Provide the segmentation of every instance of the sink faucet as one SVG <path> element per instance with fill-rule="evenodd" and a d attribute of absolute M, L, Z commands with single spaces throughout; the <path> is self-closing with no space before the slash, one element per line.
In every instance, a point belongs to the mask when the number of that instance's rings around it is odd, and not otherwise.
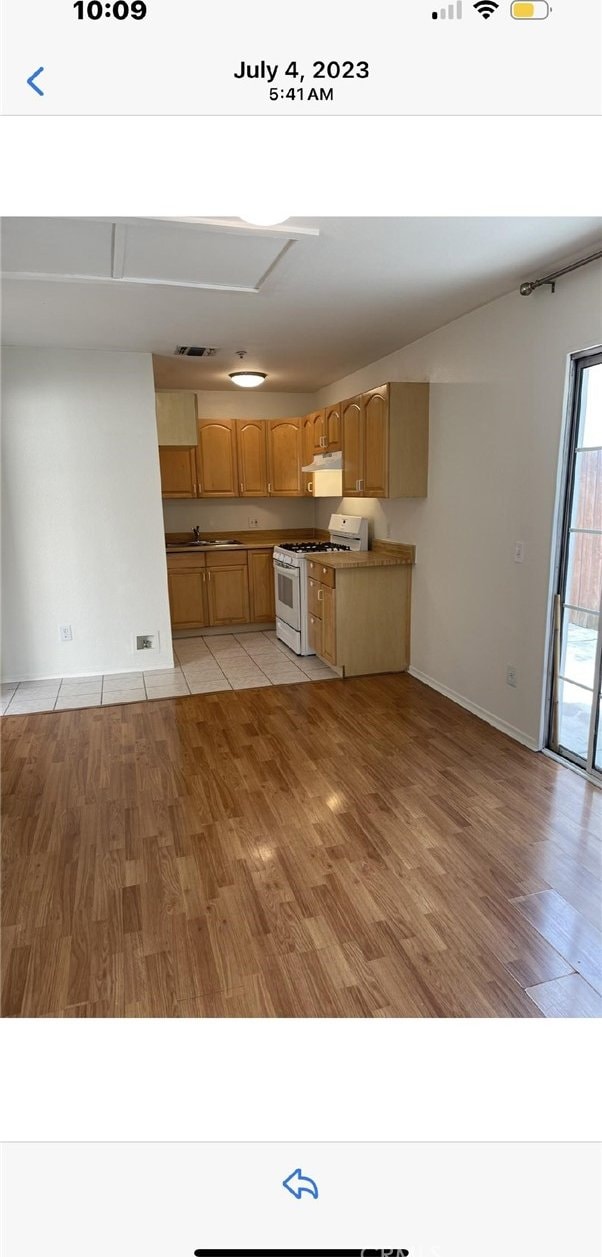
<path fill-rule="evenodd" d="M 193 537 L 196 542 L 200 541 L 201 535 L 201 531 L 199 526 L 194 526 L 192 532 L 193 530 Z"/>

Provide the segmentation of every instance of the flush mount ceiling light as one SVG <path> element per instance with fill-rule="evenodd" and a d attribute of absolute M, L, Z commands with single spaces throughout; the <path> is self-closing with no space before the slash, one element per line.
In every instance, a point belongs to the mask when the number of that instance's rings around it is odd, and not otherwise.
<path fill-rule="evenodd" d="M 262 384 L 267 377 L 265 373 L 250 371 L 239 371 L 228 374 L 233 383 L 241 387 L 248 388 L 256 387 Z"/>
<path fill-rule="evenodd" d="M 229 373 L 229 377 L 234 384 L 240 387 L 247 388 L 253 388 L 262 385 L 267 377 L 267 373 L 251 370 L 241 370 Z M 246 355 L 246 351 L 237 351 L 238 357 L 242 360 Z"/>

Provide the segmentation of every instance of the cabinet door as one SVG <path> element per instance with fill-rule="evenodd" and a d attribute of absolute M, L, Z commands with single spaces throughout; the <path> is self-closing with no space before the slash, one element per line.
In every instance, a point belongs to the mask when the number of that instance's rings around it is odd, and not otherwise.
<path fill-rule="evenodd" d="M 324 453 L 326 449 L 325 410 L 312 413 L 311 417 L 313 429 L 313 449 L 315 453 Z"/>
<path fill-rule="evenodd" d="M 198 496 L 203 497 L 231 497 L 238 496 L 238 487 L 236 445 L 236 426 L 234 420 L 200 420 L 198 427 L 197 463 L 198 469 Z"/>
<path fill-rule="evenodd" d="M 240 497 L 267 497 L 267 444 L 266 440 L 267 424 L 264 420 L 239 420 L 236 424 L 239 487 Z"/>
<path fill-rule="evenodd" d="M 196 468 L 195 449 L 178 446 L 164 446 L 159 448 L 159 456 L 162 498 L 191 498 L 196 496 Z"/>
<path fill-rule="evenodd" d="M 302 465 L 310 464 L 313 460 L 314 454 L 314 415 L 308 415 L 301 421 L 302 431 Z M 314 484 L 313 473 L 302 473 L 302 483 L 304 496 L 313 496 L 314 492 Z"/>
<path fill-rule="evenodd" d="M 323 599 L 322 586 L 320 582 L 308 577 L 307 585 L 308 593 L 308 606 L 310 614 L 320 619 L 322 618 L 322 607 Z"/>
<path fill-rule="evenodd" d="M 325 585 L 321 585 L 322 627 L 322 656 L 327 662 L 336 665 L 336 615 L 335 611 L 336 601 L 336 594 L 335 589 Z"/>
<path fill-rule="evenodd" d="M 275 496 L 304 496 L 301 480 L 301 419 L 269 420 L 268 447 L 268 494 Z"/>
<path fill-rule="evenodd" d="M 179 629 L 197 627 L 205 627 L 207 623 L 207 617 L 205 593 L 205 570 L 194 570 L 192 571 L 176 571 L 168 572 L 168 586 L 172 628 Z"/>
<path fill-rule="evenodd" d="M 211 626 L 217 626 L 249 623 L 249 593 L 248 570 L 246 565 L 213 566 L 207 570 L 207 583 L 209 622 Z"/>
<path fill-rule="evenodd" d="M 275 583 L 273 561 L 273 551 L 249 551 L 247 556 L 248 560 L 250 599 L 250 618 L 252 623 L 274 622 L 275 618 Z"/>
<path fill-rule="evenodd" d="M 339 451 L 342 447 L 341 405 L 337 404 L 326 409 L 324 418 L 325 448 L 328 452 Z"/>
<path fill-rule="evenodd" d="M 360 397 L 344 402 L 341 409 L 343 448 L 343 497 L 361 496 L 363 489 L 363 415 Z"/>
<path fill-rule="evenodd" d="M 314 651 L 317 655 L 322 656 L 322 620 L 309 614 L 309 629 L 308 636 L 310 649 Z"/>
<path fill-rule="evenodd" d="M 362 395 L 362 403 L 364 423 L 364 472 L 363 497 L 388 497 L 389 417 L 388 389 L 386 385 Z"/>
<path fill-rule="evenodd" d="M 177 445 L 189 447 L 196 445 L 197 437 L 196 394 L 184 392 L 157 392 L 156 397 L 156 410 L 158 441 L 159 445 L 166 445 L 173 446 Z"/>

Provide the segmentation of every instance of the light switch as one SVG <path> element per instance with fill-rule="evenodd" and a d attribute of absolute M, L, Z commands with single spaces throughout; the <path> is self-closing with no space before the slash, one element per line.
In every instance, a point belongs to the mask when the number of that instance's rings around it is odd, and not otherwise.
<path fill-rule="evenodd" d="M 524 560 L 525 550 L 525 546 L 523 541 L 516 541 L 514 547 L 514 561 L 517 563 L 522 563 Z"/>

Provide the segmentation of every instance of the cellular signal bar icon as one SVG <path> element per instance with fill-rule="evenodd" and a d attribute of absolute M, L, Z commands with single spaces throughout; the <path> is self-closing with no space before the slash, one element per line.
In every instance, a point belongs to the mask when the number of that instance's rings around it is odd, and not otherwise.
<path fill-rule="evenodd" d="M 452 19 L 462 19 L 463 15 L 463 0 L 457 0 L 457 4 L 450 4 L 445 8 L 441 8 L 440 12 L 434 11 L 432 13 L 432 19 L 435 20 L 439 19 L 444 20 L 447 18 Z"/>

